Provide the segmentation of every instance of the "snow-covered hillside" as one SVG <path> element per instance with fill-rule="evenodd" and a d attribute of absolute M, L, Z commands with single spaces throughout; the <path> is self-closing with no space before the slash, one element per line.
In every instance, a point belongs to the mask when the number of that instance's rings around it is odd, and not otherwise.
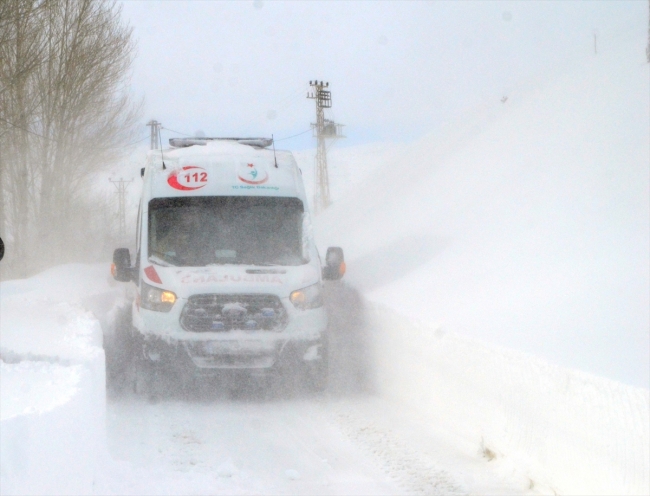
<path fill-rule="evenodd" d="M 348 280 L 371 300 L 382 303 L 404 315 L 492 343 L 529 352 L 556 363 L 646 388 L 650 387 L 650 196 L 650 83 L 641 40 L 623 41 L 595 56 L 576 61 L 546 79 L 512 92 L 505 103 L 495 100 L 413 144 L 336 149 L 329 154 L 334 204 L 315 224 L 321 247 L 336 245 L 344 247 L 349 265 Z M 310 187 L 312 153 L 304 152 L 297 155 Z"/>

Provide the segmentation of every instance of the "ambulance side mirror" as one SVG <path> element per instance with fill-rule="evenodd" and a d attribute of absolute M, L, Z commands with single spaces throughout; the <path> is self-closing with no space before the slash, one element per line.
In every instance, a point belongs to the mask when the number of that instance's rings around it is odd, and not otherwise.
<path fill-rule="evenodd" d="M 328 247 L 325 259 L 326 263 L 322 270 L 322 277 L 326 280 L 338 280 L 342 278 L 346 270 L 346 265 L 344 259 L 343 249 L 339 247 Z"/>
<path fill-rule="evenodd" d="M 135 267 L 131 267 L 131 260 L 128 248 L 119 248 L 114 251 L 113 258 L 113 263 L 111 267 L 111 272 L 115 280 L 122 282 L 128 282 L 135 279 L 136 271 Z"/>

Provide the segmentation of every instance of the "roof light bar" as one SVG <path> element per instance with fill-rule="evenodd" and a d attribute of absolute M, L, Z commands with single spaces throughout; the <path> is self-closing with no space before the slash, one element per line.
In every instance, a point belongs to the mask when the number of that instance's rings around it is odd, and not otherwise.
<path fill-rule="evenodd" d="M 250 138 L 239 138 L 235 137 L 231 138 L 203 137 L 190 137 L 186 138 L 173 138 L 169 139 L 169 142 L 172 147 L 181 148 L 196 145 L 205 146 L 208 141 L 235 141 L 241 144 L 247 145 L 259 148 L 265 148 L 269 146 L 273 143 L 273 139 L 267 138 L 252 137 Z"/>

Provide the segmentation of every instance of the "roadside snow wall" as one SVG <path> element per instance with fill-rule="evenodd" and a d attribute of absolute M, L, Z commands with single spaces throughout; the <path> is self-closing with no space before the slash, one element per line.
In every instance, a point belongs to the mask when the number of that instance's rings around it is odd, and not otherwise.
<path fill-rule="evenodd" d="M 429 326 L 413 324 L 401 315 L 380 306 L 373 306 L 368 313 L 373 345 L 377 392 L 401 405 L 469 456 L 481 456 L 506 478 L 520 482 L 522 490 L 533 489 L 544 494 L 648 494 L 650 490 L 650 398 L 647 390 L 553 365 L 531 355 L 491 346 Z"/>
<path fill-rule="evenodd" d="M 333 204 L 316 218 L 314 229 L 322 254 L 329 245 L 344 248 L 348 271 L 343 280 L 378 308 L 370 313 L 370 330 L 376 341 L 377 391 L 419 411 L 432 429 L 441 426 L 473 455 L 480 454 L 504 471 L 508 464 L 523 477 L 522 488 L 543 487 L 551 494 L 650 494 L 648 445 L 650 340 L 649 258 L 650 98 L 644 36 L 632 33 L 628 39 L 608 39 L 599 55 L 576 60 L 508 93 L 507 103 L 496 94 L 480 108 L 413 144 L 342 149 L 331 155 Z M 626 386 L 603 377 L 642 387 Z M 304 153 L 302 168 L 309 170 Z"/>
<path fill-rule="evenodd" d="M 90 310 L 101 302 L 106 310 L 120 295 L 106 284 L 107 266 L 66 265 L 49 270 L 29 279 L 3 282 L 0 286 L 0 494 L 47 494 L 86 495 L 92 493 L 97 464 L 106 451 L 105 428 L 105 362 L 100 324 Z"/>

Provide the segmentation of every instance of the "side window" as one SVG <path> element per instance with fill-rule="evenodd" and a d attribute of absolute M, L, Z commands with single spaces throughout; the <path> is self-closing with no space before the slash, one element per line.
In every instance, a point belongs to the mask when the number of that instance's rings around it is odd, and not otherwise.
<path fill-rule="evenodd" d="M 302 214 L 302 231 L 301 235 L 302 241 L 302 253 L 303 263 L 308 263 L 310 260 L 310 255 L 311 249 L 314 243 L 313 238 L 313 229 L 310 217 L 308 212 L 304 211 Z"/>
<path fill-rule="evenodd" d="M 142 199 L 139 204 L 137 218 L 136 239 L 136 252 L 139 253 L 140 251 L 141 237 L 142 219 L 141 221 L 142 205 Z"/>

